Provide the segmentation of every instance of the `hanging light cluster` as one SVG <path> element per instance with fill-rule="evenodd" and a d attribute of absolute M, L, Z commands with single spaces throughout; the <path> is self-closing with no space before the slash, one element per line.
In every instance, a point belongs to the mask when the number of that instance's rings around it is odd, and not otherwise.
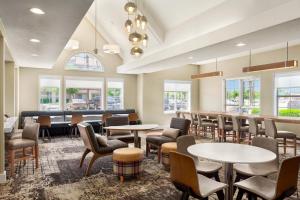
<path fill-rule="evenodd" d="M 142 55 L 143 54 L 143 50 L 141 46 L 146 47 L 147 47 L 148 41 L 148 36 L 146 32 L 147 22 L 147 18 L 143 15 L 141 15 L 138 11 L 137 5 L 137 1 L 129 1 L 125 4 L 124 8 L 128 15 L 128 19 L 125 22 L 125 27 L 126 31 L 128 34 L 128 38 L 130 42 L 131 42 L 133 46 L 130 51 L 132 55 L 137 57 Z"/>

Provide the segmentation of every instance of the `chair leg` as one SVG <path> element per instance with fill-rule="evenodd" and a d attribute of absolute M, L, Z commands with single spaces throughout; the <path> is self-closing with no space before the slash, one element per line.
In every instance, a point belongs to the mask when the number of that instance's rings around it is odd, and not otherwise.
<path fill-rule="evenodd" d="M 220 179 L 218 171 L 216 172 L 215 173 L 213 176 L 216 181 L 220 182 Z"/>
<path fill-rule="evenodd" d="M 285 137 L 283 140 L 284 145 L 283 143 L 284 150 L 284 154 L 286 154 L 286 148 L 287 142 Z"/>
<path fill-rule="evenodd" d="M 161 159 L 161 146 L 158 147 L 158 153 L 157 151 L 158 155 L 158 163 L 160 163 Z"/>
<path fill-rule="evenodd" d="M 101 157 L 99 155 L 95 154 L 94 154 L 89 163 L 88 167 L 86 171 L 85 176 L 89 176 L 91 168 L 93 164 L 98 157 Z"/>
<path fill-rule="evenodd" d="M 15 173 L 14 175 L 15 169 L 14 164 L 15 160 L 14 162 L 15 154 L 14 150 L 9 150 L 9 154 L 10 160 L 9 165 L 10 163 L 10 177 L 14 177 Z"/>
<path fill-rule="evenodd" d="M 150 144 L 146 142 L 146 157 L 150 156 L 149 155 L 150 149 Z"/>
<path fill-rule="evenodd" d="M 238 194 L 236 200 L 242 200 L 243 194 L 244 196 L 244 191 L 242 189 L 238 189 Z"/>
<path fill-rule="evenodd" d="M 223 190 L 221 190 L 215 193 L 217 194 L 219 200 L 224 200 L 224 195 Z"/>
<path fill-rule="evenodd" d="M 189 198 L 189 193 L 185 191 L 184 192 L 183 191 L 180 199 L 183 200 L 188 200 Z"/>
<path fill-rule="evenodd" d="M 48 140 L 51 141 L 51 138 L 49 129 L 47 127 L 46 132 L 47 130 Z"/>
<path fill-rule="evenodd" d="M 35 156 L 34 154 L 35 160 L 35 164 L 36 166 L 34 167 L 38 168 L 39 166 L 39 148 L 37 143 L 34 148 L 35 148 L 34 153 L 35 151 Z"/>
<path fill-rule="evenodd" d="M 295 137 L 294 142 L 294 156 L 298 155 L 297 154 L 297 139 Z"/>
<path fill-rule="evenodd" d="M 92 152 L 90 151 L 92 150 L 86 149 L 83 154 L 80 162 L 80 169 L 82 167 L 84 160 L 86 156 L 89 152 Z"/>
<path fill-rule="evenodd" d="M 21 149 L 23 150 L 23 157 L 27 156 L 26 155 L 26 148 Z M 23 160 L 23 166 L 27 165 L 26 164 L 26 160 Z"/>
<path fill-rule="evenodd" d="M 44 142 L 45 138 L 44 140 L 45 133 L 45 129 L 42 129 L 42 139 Z"/>
<path fill-rule="evenodd" d="M 240 138 L 241 140 L 240 136 L 240 132 L 236 131 L 237 137 L 237 143 L 240 143 Z"/>

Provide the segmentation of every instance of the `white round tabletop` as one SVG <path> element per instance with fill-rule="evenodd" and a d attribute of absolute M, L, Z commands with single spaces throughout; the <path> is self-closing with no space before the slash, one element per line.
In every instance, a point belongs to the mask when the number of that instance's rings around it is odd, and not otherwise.
<path fill-rule="evenodd" d="M 158 127 L 158 125 L 156 124 L 142 124 L 140 125 L 132 125 L 116 126 L 112 126 L 104 127 L 104 129 L 113 130 L 124 130 L 141 131 L 150 130 Z"/>
<path fill-rule="evenodd" d="M 202 143 L 200 144 L 196 144 L 187 148 L 188 152 L 195 156 L 215 161 L 226 163 L 264 163 L 272 161 L 276 159 L 276 154 L 268 150 L 258 147 L 249 145 L 229 143 Z"/>

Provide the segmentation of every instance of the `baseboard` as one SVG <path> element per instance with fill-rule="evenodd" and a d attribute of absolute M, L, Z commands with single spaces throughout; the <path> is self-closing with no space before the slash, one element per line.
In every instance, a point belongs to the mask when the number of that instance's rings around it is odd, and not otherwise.
<path fill-rule="evenodd" d="M 0 184 L 6 183 L 6 171 L 5 171 L 1 174 L 0 175 Z"/>

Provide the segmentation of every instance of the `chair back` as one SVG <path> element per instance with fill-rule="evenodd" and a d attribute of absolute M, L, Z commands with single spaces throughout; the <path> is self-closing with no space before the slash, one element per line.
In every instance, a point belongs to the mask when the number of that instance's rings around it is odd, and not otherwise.
<path fill-rule="evenodd" d="M 181 112 L 180 111 L 176 111 L 176 117 L 179 118 L 180 118 L 181 114 Z"/>
<path fill-rule="evenodd" d="M 114 117 L 107 118 L 106 121 L 106 126 L 119 126 L 128 125 L 129 123 L 128 117 L 124 116 L 112 116 Z"/>
<path fill-rule="evenodd" d="M 191 112 L 190 114 L 191 116 L 191 124 L 194 125 L 196 121 L 197 123 L 198 120 L 198 115 L 194 113 Z"/>
<path fill-rule="evenodd" d="M 49 127 L 50 129 L 51 125 L 51 119 L 49 115 L 45 115 L 43 116 L 38 116 L 37 123 L 41 124 L 40 125 L 40 127 Z"/>
<path fill-rule="evenodd" d="M 277 130 L 274 120 L 270 119 L 266 119 L 264 120 L 265 124 L 265 132 L 266 136 L 273 137 L 271 138 L 276 138 L 277 136 Z"/>
<path fill-rule="evenodd" d="M 173 118 L 171 119 L 170 128 L 179 129 L 180 131 L 178 136 L 185 135 L 187 135 L 190 127 L 191 121 L 187 119 L 179 118 Z"/>
<path fill-rule="evenodd" d="M 258 124 L 256 120 L 254 119 L 256 118 L 250 118 L 248 119 L 249 125 L 249 132 L 254 135 L 256 136 L 258 133 Z"/>
<path fill-rule="evenodd" d="M 252 140 L 252 145 L 255 146 L 266 149 L 270 151 L 271 151 L 276 154 L 276 158 L 273 162 L 278 168 L 279 164 L 279 156 L 278 143 L 276 139 L 263 137 L 254 137 Z"/>
<path fill-rule="evenodd" d="M 21 127 L 24 128 L 26 124 L 35 123 L 36 121 L 31 117 L 25 117 L 24 119 Z"/>
<path fill-rule="evenodd" d="M 193 158 L 184 154 L 177 152 L 170 152 L 170 176 L 171 180 L 175 186 L 179 185 L 186 188 L 190 189 L 195 193 L 199 195 L 200 195 L 198 179 L 197 173 L 195 165 Z"/>
<path fill-rule="evenodd" d="M 297 191 L 298 174 L 300 165 L 300 156 L 296 156 L 296 157 L 289 158 L 284 160 L 281 164 L 278 176 L 277 177 L 276 194 L 276 198 L 280 197 L 282 194 L 287 193 L 291 193 L 290 195 Z"/>
<path fill-rule="evenodd" d="M 83 116 L 81 114 L 75 113 L 73 115 L 72 113 L 71 124 L 71 125 L 75 125 L 83 121 Z"/>
<path fill-rule="evenodd" d="M 38 140 L 40 124 L 38 123 L 26 123 L 22 133 L 22 138 L 25 139 L 33 140 L 37 142 Z"/>
<path fill-rule="evenodd" d="M 195 156 L 194 156 L 187 151 L 187 148 L 192 145 L 196 144 L 195 138 L 193 136 L 189 135 L 184 135 L 179 137 L 178 137 L 176 141 L 177 143 L 177 152 L 190 156 L 194 159 L 199 159 Z"/>
<path fill-rule="evenodd" d="M 80 133 L 80 135 L 83 141 L 85 147 L 93 152 L 99 152 L 99 150 L 100 148 L 95 135 L 93 127 L 89 124 L 84 122 L 82 122 L 77 125 Z"/>
<path fill-rule="evenodd" d="M 128 118 L 129 122 L 137 122 L 139 118 L 137 113 L 129 113 Z"/>
<path fill-rule="evenodd" d="M 218 119 L 217 117 L 218 121 L 218 128 L 224 130 L 225 128 L 225 117 L 222 115 L 218 115 Z"/>
<path fill-rule="evenodd" d="M 240 128 L 241 126 L 239 117 L 235 116 L 232 116 L 233 130 L 236 131 L 240 131 Z"/>

